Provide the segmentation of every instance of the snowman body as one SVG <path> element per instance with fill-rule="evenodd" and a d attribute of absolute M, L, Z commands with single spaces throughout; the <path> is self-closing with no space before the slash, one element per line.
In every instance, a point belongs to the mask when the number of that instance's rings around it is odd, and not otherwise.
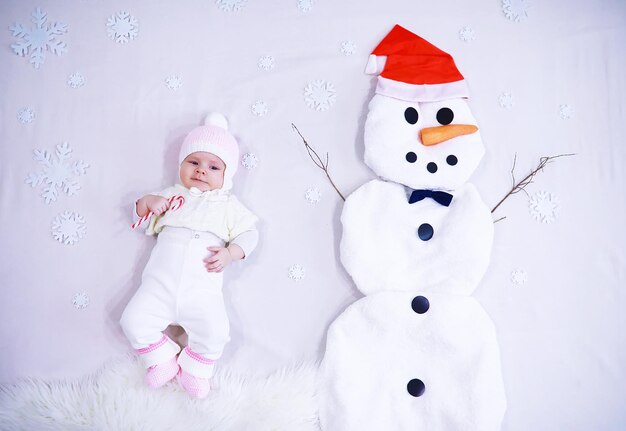
<path fill-rule="evenodd" d="M 409 204 L 410 189 L 400 184 L 373 179 L 353 192 L 346 201 L 342 215 L 343 234 L 340 247 L 342 263 L 365 296 L 346 309 L 329 327 L 325 356 L 321 367 L 320 414 L 322 429 L 329 431 L 407 430 L 468 431 L 497 431 L 506 406 L 497 339 L 493 323 L 483 308 L 471 295 L 487 268 L 493 237 L 493 220 L 473 185 L 465 184 L 453 192 L 452 202 L 446 207 L 429 198 Z M 420 228 L 428 223 L 430 235 L 420 238 Z"/>
<path fill-rule="evenodd" d="M 320 388 L 320 417 L 323 430 L 350 431 L 497 431 L 506 405 L 501 377 L 498 346 L 492 321 L 477 301 L 470 296 L 449 294 L 385 291 L 366 296 L 348 307 L 331 326 L 328 332 L 327 348 L 321 370 L 324 384 Z M 412 304 L 424 298 L 429 302 L 428 310 L 420 309 L 416 312 Z M 411 384 L 421 386 L 424 391 L 418 398 L 410 394 Z"/>
<path fill-rule="evenodd" d="M 411 190 L 400 184 L 379 180 L 372 180 L 353 192 L 345 202 L 341 218 L 343 229 L 340 251 L 341 261 L 362 293 L 370 294 L 381 291 L 437 292 L 442 293 L 471 294 L 482 277 L 488 265 L 493 237 L 493 222 L 489 210 L 482 201 L 473 185 L 465 184 L 453 193 L 452 203 L 446 207 L 429 198 L 410 204 L 408 200 Z"/>
<path fill-rule="evenodd" d="M 397 25 L 372 53 L 366 71 L 380 74 L 375 94 L 370 103 L 364 131 L 365 163 L 381 178 L 365 183 L 347 198 L 342 214 L 341 261 L 364 297 L 347 308 L 330 326 L 319 379 L 320 421 L 324 431 L 499 431 L 506 405 L 497 340 L 493 323 L 481 305 L 472 296 L 487 268 L 493 240 L 493 223 L 490 212 L 469 180 L 484 155 L 484 148 L 478 126 L 467 102 L 468 90 L 450 55 Z"/>

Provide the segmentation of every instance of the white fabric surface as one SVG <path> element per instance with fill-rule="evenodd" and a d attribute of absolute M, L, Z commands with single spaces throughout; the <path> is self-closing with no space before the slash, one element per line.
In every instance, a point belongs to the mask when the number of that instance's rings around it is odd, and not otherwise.
<path fill-rule="evenodd" d="M 341 217 L 343 232 L 340 245 L 342 263 L 353 279 L 357 288 L 366 295 L 382 291 L 414 291 L 418 289 L 428 292 L 463 294 L 469 295 L 476 289 L 487 268 L 490 259 L 494 227 L 490 213 L 473 185 L 467 184 L 454 191 L 450 206 L 446 207 L 429 198 L 412 204 L 408 203 L 409 189 L 397 183 L 374 180 L 362 186 L 347 198 Z M 419 230 L 426 225 L 432 227 L 432 238 L 424 241 L 419 238 Z"/>
<path fill-rule="evenodd" d="M 216 235 L 206 232 L 199 232 L 184 228 L 176 228 L 166 227 L 159 235 L 157 241 L 142 275 L 142 283 L 122 314 L 120 324 L 130 343 L 134 349 L 143 349 L 161 340 L 163 331 L 171 324 L 178 324 L 186 330 L 190 347 L 195 352 L 209 359 L 216 359 L 221 356 L 225 345 L 229 340 L 229 324 L 225 308 L 222 290 L 223 284 L 223 273 L 210 273 L 205 270 L 203 260 L 206 256 L 207 247 L 224 245 Z M 172 358 L 167 351 L 145 365 L 151 366 Z"/>
<path fill-rule="evenodd" d="M 549 164 L 527 189 L 531 196 L 542 189 L 559 196 L 561 212 L 553 224 L 540 224 L 530 216 L 524 192 L 510 197 L 493 215 L 507 218 L 495 224 L 493 258 L 475 296 L 491 317 L 498 333 L 508 406 L 502 429 L 507 431 L 567 429 L 621 431 L 626 423 L 626 332 L 626 294 L 626 234 L 623 221 L 626 217 L 625 78 L 626 5 L 620 0 L 533 2 L 527 20 L 517 23 L 505 18 L 499 2 L 389 0 L 385 2 L 315 1 L 311 12 L 302 12 L 295 1 L 250 1 L 237 13 L 222 12 L 214 1 L 188 1 L 8 0 L 0 3 L 3 48 L 0 52 L 0 280 L 0 316 L 0 381 L 11 381 L 18 377 L 63 377 L 91 372 L 112 357 L 128 351 L 128 344 L 117 323 L 123 309 L 137 287 L 154 240 L 131 231 L 127 209 L 141 192 L 176 181 L 176 157 L 184 135 L 214 109 L 226 114 L 243 153 L 253 152 L 259 160 L 255 170 L 240 169 L 234 179 L 234 192 L 259 218 L 260 243 L 250 260 L 233 265 L 225 276 L 225 296 L 232 334 L 222 360 L 244 374 L 265 373 L 303 359 L 321 359 L 327 326 L 360 295 L 339 261 L 342 203 L 320 169 L 314 166 L 291 123 L 295 124 L 322 157 L 328 151 L 331 176 L 345 197 L 375 176 L 363 163 L 365 114 L 377 82 L 363 72 L 370 52 L 396 22 L 450 52 L 471 88 L 470 102 L 487 151 L 471 180 L 490 209 L 510 190 L 513 158 L 517 153 L 516 179 L 522 179 L 545 154 L 577 153 Z M 63 192 L 49 204 L 23 180 L 42 167 L 33 160 L 33 149 L 52 151 L 65 140 L 72 147 L 72 161 L 83 160 L 91 165 L 78 180 L 82 189 L 72 197 Z M 39 70 L 14 54 L 9 46 L 17 40 L 7 28 L 16 23 L 32 26 L 30 13 L 40 6 L 51 20 L 68 23 L 66 55 L 48 54 Z M 86 221 L 85 237 L 71 247 L 53 240 L 52 221 L 63 211 L 78 211 Z M 124 9 L 139 19 L 139 36 L 122 46 L 107 37 L 107 18 Z M 327 111 L 312 111 L 304 102 L 303 88 L 319 78 L 334 84 L 337 102 Z M 300 283 L 287 278 L 288 268 L 297 262 L 307 269 Z M 90 304 L 80 311 L 72 307 L 72 296 L 79 292 L 88 293 Z M 321 201 L 313 206 L 303 197 L 307 189 L 316 187 L 323 193 Z M 255 116 L 249 107 L 260 98 L 269 105 L 266 116 Z M 75 71 L 84 74 L 85 86 L 74 89 L 65 83 Z M 266 72 L 256 65 L 264 54 L 275 57 L 275 69 Z M 519 267 L 529 275 L 525 285 L 512 284 L 511 272 Z M 28 106 L 36 115 L 32 123 L 20 124 L 16 114 Z M 179 74 L 183 84 L 177 91 L 166 88 L 165 78 Z M 477 36 L 469 44 L 458 38 L 463 26 L 470 26 Z M 339 49 L 346 39 L 355 42 L 355 54 L 345 57 Z M 507 91 L 515 102 L 509 110 L 500 106 L 498 98 Z M 572 117 L 564 120 L 559 114 L 561 104 L 573 107 Z"/>
<path fill-rule="evenodd" d="M 495 329 L 489 317 L 475 299 L 463 295 L 445 294 L 424 294 L 430 303 L 430 309 L 421 315 L 413 311 L 411 303 L 417 292 L 399 292 L 388 291 L 369 295 L 350 306 L 329 328 L 327 348 L 320 373 L 324 382 L 318 393 L 322 430 L 366 431 L 388 430 L 499 431 L 506 404 L 500 368 L 499 352 Z M 417 378 L 425 384 L 424 394 L 416 398 L 408 394 L 407 384 Z"/>

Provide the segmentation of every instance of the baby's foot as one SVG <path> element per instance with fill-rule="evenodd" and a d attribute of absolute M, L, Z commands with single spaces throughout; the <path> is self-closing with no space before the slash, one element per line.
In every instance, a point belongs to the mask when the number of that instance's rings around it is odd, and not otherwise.
<path fill-rule="evenodd" d="M 209 394 L 210 390 L 210 386 L 209 379 L 196 377 L 188 373 L 181 369 L 177 376 L 177 380 L 189 395 L 194 398 L 200 399 L 205 398 Z"/>
<path fill-rule="evenodd" d="M 164 385 L 176 376 L 180 368 L 175 357 L 166 362 L 149 367 L 146 376 L 146 381 L 149 387 L 155 389 Z"/>

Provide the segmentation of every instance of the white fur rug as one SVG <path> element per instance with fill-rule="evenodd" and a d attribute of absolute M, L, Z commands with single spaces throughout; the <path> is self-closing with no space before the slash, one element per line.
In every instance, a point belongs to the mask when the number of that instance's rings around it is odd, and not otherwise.
<path fill-rule="evenodd" d="M 12 385 L 0 386 L 0 430 L 57 431 L 95 430 L 102 431 L 117 430 L 252 431 L 277 430 L 294 431 L 319 431 L 315 393 L 317 365 L 305 364 L 291 369 L 281 370 L 266 378 L 247 378 L 222 370 L 218 371 L 212 380 L 214 389 L 206 400 L 192 400 L 175 381 L 158 390 L 150 390 L 143 382 L 144 371 L 135 359 L 128 357 L 108 364 L 98 374 L 81 379 L 51 382 L 38 380 L 24 380 Z"/>

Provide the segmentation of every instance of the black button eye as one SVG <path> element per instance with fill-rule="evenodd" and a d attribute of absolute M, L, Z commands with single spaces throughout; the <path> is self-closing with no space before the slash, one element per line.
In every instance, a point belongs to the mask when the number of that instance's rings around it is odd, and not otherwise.
<path fill-rule="evenodd" d="M 411 107 L 410 107 L 405 110 L 404 115 L 404 116 L 406 120 L 409 124 L 416 124 L 418 120 L 418 113 L 415 108 Z"/>
<path fill-rule="evenodd" d="M 452 110 L 446 107 L 439 109 L 436 116 L 438 122 L 443 125 L 447 125 L 451 123 L 452 122 L 454 118 L 454 114 Z"/>

